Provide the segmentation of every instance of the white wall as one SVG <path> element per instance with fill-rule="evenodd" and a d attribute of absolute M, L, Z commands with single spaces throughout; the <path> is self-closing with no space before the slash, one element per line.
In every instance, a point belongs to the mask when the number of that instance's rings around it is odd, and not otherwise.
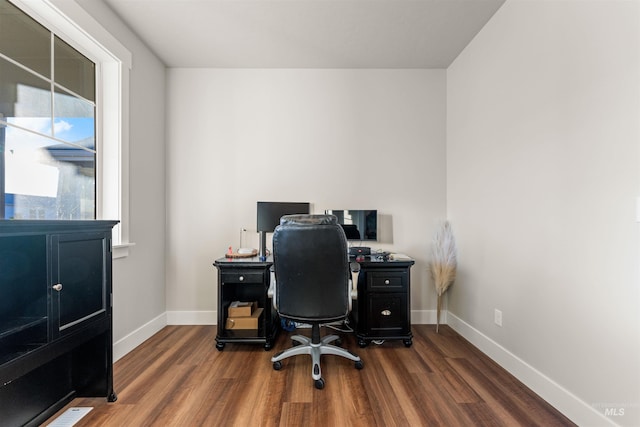
<path fill-rule="evenodd" d="M 241 228 L 246 228 L 253 247 L 257 248 L 256 219 L 256 201 L 309 201 L 314 212 L 343 208 L 378 209 L 383 221 L 385 242 L 372 247 L 407 253 L 418 260 L 412 271 L 412 308 L 421 312 L 435 308 L 434 294 L 426 272 L 428 245 L 436 224 L 445 216 L 445 70 L 247 70 L 169 69 L 167 102 L 168 114 L 168 188 L 167 306 L 169 323 L 213 322 L 217 303 L 217 280 L 213 260 L 224 255 L 229 246 L 238 247 Z"/>
<path fill-rule="evenodd" d="M 640 15 L 638 1 L 508 1 L 447 71 L 447 192 L 448 214 L 458 238 L 460 271 L 449 297 L 449 322 L 580 425 L 606 425 L 607 421 L 626 426 L 640 426 L 640 379 L 639 234 L 635 203 L 640 191 L 640 102 Z M 503 311 L 503 327 L 494 325 L 494 308 Z"/>
<path fill-rule="evenodd" d="M 133 65 L 130 74 L 130 129 L 129 154 L 130 168 L 129 172 L 130 240 L 136 244 L 130 249 L 128 257 L 115 259 L 113 263 L 114 321 L 114 355 L 116 360 L 166 324 L 164 316 L 166 310 L 164 261 L 165 255 L 165 67 L 158 59 L 117 17 L 104 3 L 91 0 L 76 0 L 79 4 L 132 53 Z"/>

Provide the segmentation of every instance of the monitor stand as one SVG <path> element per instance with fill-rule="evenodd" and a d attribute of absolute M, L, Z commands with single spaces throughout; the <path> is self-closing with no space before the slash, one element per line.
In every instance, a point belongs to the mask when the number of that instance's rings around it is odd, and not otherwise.
<path fill-rule="evenodd" d="M 266 247 L 267 233 L 266 231 L 260 231 L 259 234 L 259 240 L 260 238 L 259 246 L 260 250 L 259 251 L 260 260 L 265 261 L 267 257 Z"/>

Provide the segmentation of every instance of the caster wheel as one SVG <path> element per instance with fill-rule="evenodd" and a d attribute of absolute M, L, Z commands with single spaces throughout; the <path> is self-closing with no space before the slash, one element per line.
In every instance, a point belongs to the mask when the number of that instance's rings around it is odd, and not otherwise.
<path fill-rule="evenodd" d="M 359 339 L 358 344 L 360 348 L 365 348 L 368 344 L 365 340 L 360 340 Z"/>
<path fill-rule="evenodd" d="M 267 351 L 271 350 L 272 346 L 270 343 L 268 343 L 264 345 L 264 350 Z"/>
<path fill-rule="evenodd" d="M 321 378 L 314 381 L 314 385 L 316 389 L 323 389 L 325 384 L 324 380 L 325 379 Z"/>
<path fill-rule="evenodd" d="M 342 340 L 341 338 L 337 338 L 339 339 L 335 340 L 335 345 L 338 346 L 342 346 Z"/>
<path fill-rule="evenodd" d="M 406 348 L 411 347 L 412 343 L 412 340 L 410 339 L 406 340 L 403 341 Z"/>
<path fill-rule="evenodd" d="M 363 369 L 364 366 L 362 360 L 358 361 L 356 361 L 355 364 L 355 368 L 359 370 Z"/>
<path fill-rule="evenodd" d="M 281 370 L 282 368 L 282 362 L 280 361 L 275 361 L 277 362 L 273 362 L 273 369 L 277 371 Z"/>
<path fill-rule="evenodd" d="M 218 343 L 216 344 L 216 348 L 218 351 L 222 351 L 224 349 L 225 345 L 224 343 Z"/>

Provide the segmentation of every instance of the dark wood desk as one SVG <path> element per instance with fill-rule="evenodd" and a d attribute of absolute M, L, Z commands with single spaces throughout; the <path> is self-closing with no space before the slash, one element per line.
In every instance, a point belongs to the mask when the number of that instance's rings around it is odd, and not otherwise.
<path fill-rule="evenodd" d="M 250 258 L 220 258 L 213 263 L 218 270 L 218 320 L 216 342 L 216 348 L 222 352 L 226 343 L 256 343 L 264 345 L 265 351 L 270 349 L 279 330 L 279 319 L 270 299 L 267 295 L 270 283 L 270 270 L 273 264 L 271 256 L 264 261 L 257 257 Z M 361 267 L 358 279 L 358 299 L 354 301 L 351 318 L 360 347 L 364 347 L 374 340 L 402 340 L 407 347 L 412 345 L 410 302 L 410 269 L 415 260 L 400 260 L 388 261 L 375 256 L 368 257 L 358 261 Z M 257 301 L 259 306 L 264 310 L 258 323 L 258 329 L 236 330 L 225 330 L 228 308 L 232 301 Z"/>

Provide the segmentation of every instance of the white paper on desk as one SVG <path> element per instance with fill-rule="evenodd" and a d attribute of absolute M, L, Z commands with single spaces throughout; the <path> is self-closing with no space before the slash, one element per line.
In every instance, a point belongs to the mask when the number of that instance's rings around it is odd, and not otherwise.
<path fill-rule="evenodd" d="M 400 253 L 393 253 L 391 254 L 390 255 L 390 259 L 395 260 L 411 260 L 411 256 L 410 258 L 408 255 Z"/>

